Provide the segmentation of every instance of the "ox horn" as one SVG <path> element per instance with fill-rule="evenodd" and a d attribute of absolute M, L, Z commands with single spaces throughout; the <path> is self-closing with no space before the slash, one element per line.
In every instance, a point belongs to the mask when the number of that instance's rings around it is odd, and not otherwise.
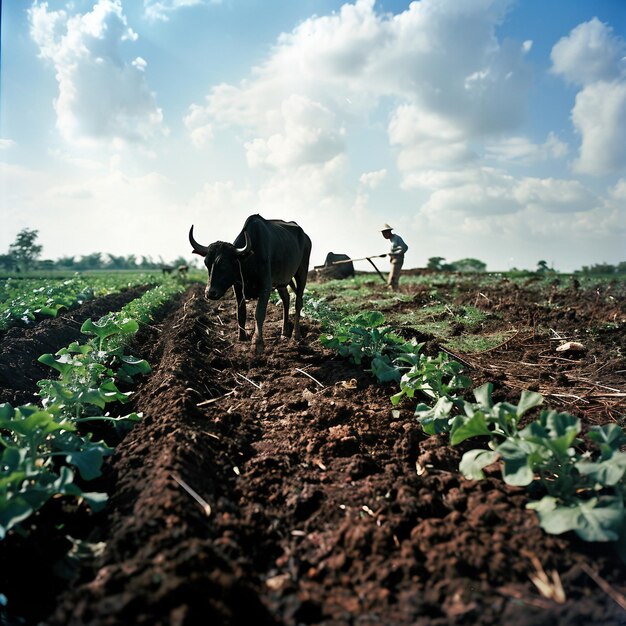
<path fill-rule="evenodd" d="M 238 256 L 242 256 L 248 253 L 251 249 L 251 242 L 248 234 L 247 231 L 244 231 L 245 240 L 245 244 L 243 248 L 236 248 L 237 257 Z"/>
<path fill-rule="evenodd" d="M 190 243 L 193 248 L 194 253 L 202 256 L 206 256 L 208 252 L 208 247 L 200 245 L 193 237 L 193 225 L 192 225 L 189 232 L 189 239 Z"/>

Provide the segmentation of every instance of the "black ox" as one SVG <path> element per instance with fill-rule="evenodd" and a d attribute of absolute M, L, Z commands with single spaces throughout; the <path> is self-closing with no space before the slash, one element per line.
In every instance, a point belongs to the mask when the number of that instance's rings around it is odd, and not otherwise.
<path fill-rule="evenodd" d="M 248 218 L 233 244 L 218 241 L 206 246 L 201 245 L 193 238 L 193 225 L 189 233 L 189 240 L 195 253 L 203 256 L 209 275 L 205 294 L 208 299 L 218 300 L 232 285 L 236 299 L 240 341 L 248 338 L 245 328 L 246 318 L 246 300 L 258 299 L 255 316 L 254 346 L 257 354 L 263 351 L 263 325 L 270 293 L 276 288 L 283 303 L 283 317 L 282 336 L 291 337 L 291 329 L 288 318 L 290 297 L 286 287 L 290 285 L 296 294 L 295 307 L 294 329 L 296 341 L 300 339 L 300 317 L 311 249 L 311 240 L 297 223 L 278 220 L 266 220 L 258 214 Z"/>

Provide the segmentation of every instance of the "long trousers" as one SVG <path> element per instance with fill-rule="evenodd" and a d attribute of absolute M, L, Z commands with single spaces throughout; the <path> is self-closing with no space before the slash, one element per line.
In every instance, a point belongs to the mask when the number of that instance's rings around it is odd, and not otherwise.
<path fill-rule="evenodd" d="M 404 257 L 403 256 L 399 257 L 391 257 L 391 270 L 388 276 L 388 284 L 392 290 L 397 291 L 399 287 L 399 282 L 401 271 L 404 261 Z"/>

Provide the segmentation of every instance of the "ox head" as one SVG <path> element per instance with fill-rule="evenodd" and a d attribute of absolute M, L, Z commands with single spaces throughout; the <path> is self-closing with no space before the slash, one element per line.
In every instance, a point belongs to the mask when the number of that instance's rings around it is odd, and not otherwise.
<path fill-rule="evenodd" d="M 245 246 L 237 249 L 233 244 L 218 241 L 206 246 L 201 245 L 193 238 L 193 225 L 189 232 L 189 239 L 194 253 L 204 257 L 204 263 L 208 271 L 208 283 L 204 294 L 208 299 L 215 300 L 220 299 L 235 282 L 240 282 L 242 278 L 240 260 L 251 251 L 251 243 L 248 235 L 245 231 Z"/>

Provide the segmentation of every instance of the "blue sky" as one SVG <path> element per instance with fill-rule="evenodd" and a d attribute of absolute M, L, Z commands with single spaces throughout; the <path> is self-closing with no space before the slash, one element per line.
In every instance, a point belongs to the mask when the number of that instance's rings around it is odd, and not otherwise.
<path fill-rule="evenodd" d="M 321 262 L 329 250 L 358 257 L 387 251 L 379 228 L 389 222 L 408 243 L 407 266 L 424 266 L 430 256 L 483 259 L 491 270 L 535 266 L 541 258 L 563 272 L 598 262 L 616 263 L 626 259 L 626 6 L 622 0 L 424 0 L 413 2 L 361 0 L 351 3 L 311 0 L 144 0 L 2 2 L 2 42 L 0 108 L 0 252 L 5 250 L 22 227 L 37 228 L 46 258 L 102 252 L 170 257 L 190 255 L 186 235 L 191 222 L 200 241 L 233 240 L 249 214 L 298 221 L 314 240 L 313 263 Z"/>

